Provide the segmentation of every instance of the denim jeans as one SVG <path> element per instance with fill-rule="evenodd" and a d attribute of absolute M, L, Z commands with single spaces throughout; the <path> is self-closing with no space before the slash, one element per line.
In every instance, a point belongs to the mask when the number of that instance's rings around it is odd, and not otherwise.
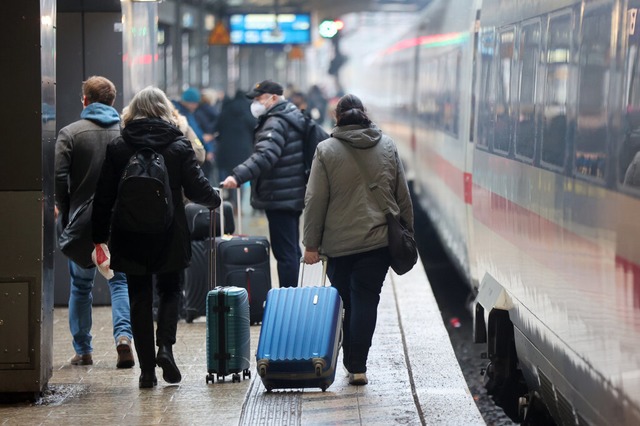
<path fill-rule="evenodd" d="M 330 258 L 328 262 L 327 273 L 332 285 L 337 289 L 343 301 L 344 310 L 343 325 L 343 362 L 349 373 L 365 373 L 368 355 L 377 321 L 377 309 L 384 280 L 389 268 L 390 260 L 388 247 L 346 256 Z"/>
<path fill-rule="evenodd" d="M 300 261 L 302 254 L 300 246 L 300 221 L 301 211 L 273 210 L 265 210 L 268 221 L 270 241 L 273 254 L 277 262 L 277 268 L 280 287 L 293 287 L 297 286 Z"/>
<path fill-rule="evenodd" d="M 70 281 L 71 285 L 69 303 L 69 325 L 73 340 L 73 345 L 76 353 L 81 355 L 92 353 L 92 337 L 91 333 L 92 321 L 92 291 L 97 268 L 83 268 L 69 260 Z M 108 281 L 111 298 L 113 330 L 114 343 L 119 336 L 132 338 L 129 301 L 126 277 L 124 273 L 114 272 L 114 277 Z"/>

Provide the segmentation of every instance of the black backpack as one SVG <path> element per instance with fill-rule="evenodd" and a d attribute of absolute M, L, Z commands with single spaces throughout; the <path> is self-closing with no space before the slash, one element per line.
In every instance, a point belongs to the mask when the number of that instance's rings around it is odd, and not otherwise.
<path fill-rule="evenodd" d="M 142 148 L 131 156 L 124 170 L 119 183 L 117 200 L 114 211 L 114 224 L 119 228 L 131 232 L 151 234 L 166 232 L 173 222 L 174 209 L 168 173 L 163 155 L 150 148 Z"/>
<path fill-rule="evenodd" d="M 273 114 L 284 119 L 297 130 L 302 133 L 303 149 L 303 156 L 305 171 L 305 179 L 308 180 L 310 173 L 314 155 L 318 144 L 322 141 L 329 138 L 330 136 L 305 110 L 301 110 L 302 113 L 305 119 L 305 125 L 304 130 L 300 128 L 298 123 L 294 123 L 286 114 Z"/>

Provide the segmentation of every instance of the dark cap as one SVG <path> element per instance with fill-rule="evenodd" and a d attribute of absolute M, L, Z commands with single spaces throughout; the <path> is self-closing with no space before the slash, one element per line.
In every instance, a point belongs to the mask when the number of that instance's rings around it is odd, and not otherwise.
<path fill-rule="evenodd" d="M 283 87 L 279 84 L 270 80 L 266 80 L 259 83 L 256 83 L 252 89 L 246 94 L 247 97 L 252 99 L 261 95 L 265 93 L 279 95 L 283 95 Z"/>

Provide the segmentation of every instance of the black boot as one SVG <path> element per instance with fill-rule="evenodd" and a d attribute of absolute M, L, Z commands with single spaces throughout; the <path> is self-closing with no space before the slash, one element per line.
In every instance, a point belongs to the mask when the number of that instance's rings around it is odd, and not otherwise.
<path fill-rule="evenodd" d="M 154 369 L 149 371 L 142 371 L 139 380 L 139 388 L 151 388 L 157 385 L 157 380 Z"/>
<path fill-rule="evenodd" d="M 181 380 L 181 374 L 175 362 L 172 352 L 172 346 L 162 345 L 159 348 L 156 358 L 156 362 L 158 366 L 162 368 L 163 372 L 163 379 L 168 383 L 179 383 Z"/>

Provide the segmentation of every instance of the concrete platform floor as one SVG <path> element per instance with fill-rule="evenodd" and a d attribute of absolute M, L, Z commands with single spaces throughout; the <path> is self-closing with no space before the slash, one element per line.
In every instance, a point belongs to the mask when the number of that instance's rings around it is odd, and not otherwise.
<path fill-rule="evenodd" d="M 485 425 L 470 394 L 457 362 L 425 273 L 420 262 L 412 271 L 400 277 L 390 272 L 383 287 L 377 327 L 368 363 L 369 384 L 365 386 L 350 386 L 341 367 L 337 371 L 335 382 L 324 392 L 319 389 L 300 389 L 267 393 L 256 373 L 254 356 L 251 368 L 252 377 L 237 383 L 231 383 L 231 375 L 223 383 L 206 384 L 206 323 L 203 317 L 190 324 L 180 321 L 174 351 L 183 379 L 179 385 L 168 385 L 161 379 L 162 373 L 158 367 L 158 386 L 152 389 L 138 389 L 139 368 L 120 370 L 115 368 L 116 354 L 111 328 L 111 312 L 109 307 L 95 307 L 93 328 L 94 366 L 71 366 L 68 362 L 73 353 L 68 326 L 68 309 L 56 307 L 54 314 L 53 374 L 44 396 L 39 402 L 0 405 L 0 425 L 9 425 L 270 425 Z M 251 352 L 255 353 L 261 326 L 251 326 Z"/>

